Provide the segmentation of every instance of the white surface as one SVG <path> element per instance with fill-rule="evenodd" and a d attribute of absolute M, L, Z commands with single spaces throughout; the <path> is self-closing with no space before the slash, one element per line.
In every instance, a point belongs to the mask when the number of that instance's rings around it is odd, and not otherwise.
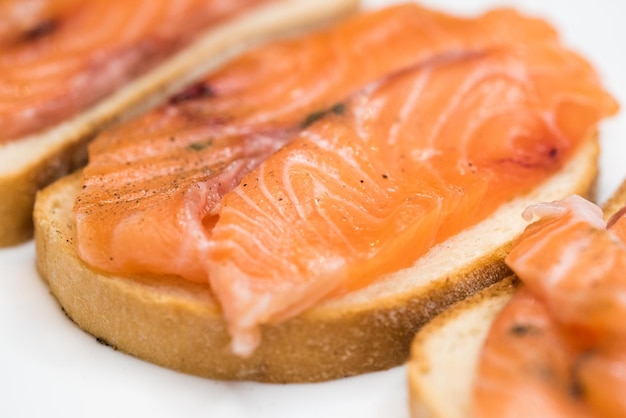
<path fill-rule="evenodd" d="M 34 269 L 34 252 L 32 242 L 19 247 L 0 251 L 0 417 L 102 417 L 106 416 L 193 417 L 249 416 L 264 417 L 408 417 L 404 368 L 321 384 L 305 385 L 272 385 L 217 382 L 183 375 L 143 362 L 99 344 L 74 326 L 63 314 Z M 614 0 L 574 1 L 501 0 L 431 0 L 424 3 L 452 12 L 478 12 L 495 5 L 510 5 L 547 18 L 559 28 L 566 42 L 589 58 L 603 76 L 606 86 L 626 105 L 626 26 L 623 18 L 626 14 L 626 3 Z M 626 115 L 621 114 L 603 125 L 601 138 L 603 147 L 598 197 L 602 201 L 610 195 L 626 175 L 623 157 L 626 153 Z M 389 2 L 372 0 L 365 3 L 369 6 L 378 6 Z"/>

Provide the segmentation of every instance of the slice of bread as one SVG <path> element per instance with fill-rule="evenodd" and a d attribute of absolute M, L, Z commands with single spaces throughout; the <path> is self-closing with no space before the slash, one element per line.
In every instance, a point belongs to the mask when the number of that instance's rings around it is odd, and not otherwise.
<path fill-rule="evenodd" d="M 32 210 L 36 191 L 46 185 L 84 164 L 86 160 L 86 144 L 100 130 L 109 125 L 132 117 L 164 100 L 171 93 L 242 49 L 256 43 L 284 34 L 305 29 L 353 11 L 358 6 L 358 0 L 322 0 L 313 2 L 306 0 L 278 0 L 252 10 L 228 22 L 211 28 L 191 45 L 148 73 L 125 86 L 90 108 L 68 120 L 43 132 L 0 145 L 0 247 L 18 244 L 32 237 Z"/>
<path fill-rule="evenodd" d="M 209 287 L 170 276 L 125 277 L 96 270 L 78 259 L 73 243 L 74 235 L 73 201 L 79 185 L 79 173 L 65 178 L 39 192 L 35 207 L 35 238 L 38 270 L 69 317 L 87 332 L 119 350 L 160 365 L 187 373 L 219 379 L 241 379 L 274 382 L 302 382 L 321 381 L 388 368 L 404 363 L 408 358 L 410 344 L 417 330 L 432 317 L 454 302 L 464 298 L 510 274 L 503 260 L 512 240 L 522 232 L 526 224 L 521 218 L 520 212 L 531 202 L 560 199 L 572 193 L 584 194 L 592 188 L 597 174 L 598 141 L 591 138 L 580 146 L 572 158 L 561 170 L 531 192 L 505 204 L 488 219 L 433 248 L 412 267 L 381 278 L 372 285 L 339 298 L 327 301 L 286 322 L 263 326 L 261 344 L 251 357 L 243 359 L 230 353 L 226 325 Z"/>
<path fill-rule="evenodd" d="M 435 318 L 417 333 L 411 347 L 411 356 L 408 365 L 409 397 L 411 417 L 465 418 L 469 417 L 472 381 L 480 350 L 489 330 L 490 325 L 497 314 L 508 301 L 514 292 L 517 282 L 515 276 L 509 277 L 456 304 Z"/>
<path fill-rule="evenodd" d="M 514 293 L 519 281 L 514 275 L 487 288 L 473 296 L 456 304 L 435 318 L 417 333 L 411 347 L 411 356 L 408 366 L 408 376 L 411 417 L 464 418 L 470 417 L 471 391 L 480 351 L 489 331 L 492 322 Z M 604 205 L 605 218 L 608 218 L 626 204 L 626 181 Z"/>

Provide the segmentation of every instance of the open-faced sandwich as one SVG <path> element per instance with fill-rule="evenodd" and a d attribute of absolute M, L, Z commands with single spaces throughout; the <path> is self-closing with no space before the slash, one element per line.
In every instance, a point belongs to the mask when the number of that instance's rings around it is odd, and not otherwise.
<path fill-rule="evenodd" d="M 345 14 L 355 9 L 357 0 L 238 0 L 228 1 L 206 0 L 128 0 L 120 1 L 98 0 L 2 0 L 0 8 L 0 248 L 32 239 L 32 212 L 36 190 L 85 163 L 86 143 L 105 126 L 137 114 L 157 103 L 234 52 L 277 35 L 298 31 Z"/>
<path fill-rule="evenodd" d="M 575 195 L 562 201 L 532 205 L 523 213 L 526 218 L 534 221 L 515 244 L 505 260 L 517 275 L 490 287 L 444 312 L 421 330 L 413 343 L 409 374 L 412 417 L 502 417 L 506 416 L 577 417 L 620 417 L 626 414 L 623 391 L 626 380 L 624 308 L 623 294 L 626 284 L 626 183 L 624 183 L 602 209 Z"/>
<path fill-rule="evenodd" d="M 554 29 L 545 22 L 508 9 L 493 10 L 475 18 L 462 18 L 408 4 L 361 13 L 325 29 L 251 50 L 210 72 L 146 115 L 101 133 L 90 146 L 87 168 L 41 191 L 34 209 L 38 268 L 69 317 L 100 340 L 143 359 L 184 372 L 216 378 L 288 382 L 326 380 L 390 367 L 406 361 L 414 332 L 443 308 L 510 274 L 503 260 L 512 242 L 527 226 L 519 214 L 530 204 L 589 192 L 597 173 L 597 124 L 618 109 L 587 61 L 562 45 Z"/>

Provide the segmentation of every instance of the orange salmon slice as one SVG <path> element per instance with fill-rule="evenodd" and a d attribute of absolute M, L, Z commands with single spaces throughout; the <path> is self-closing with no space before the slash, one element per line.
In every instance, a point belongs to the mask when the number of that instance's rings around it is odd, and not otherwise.
<path fill-rule="evenodd" d="M 617 111 L 616 103 L 601 87 L 591 67 L 583 59 L 561 47 L 553 29 L 540 20 L 527 18 L 509 10 L 496 10 L 474 19 L 456 18 L 412 5 L 404 5 L 360 15 L 323 31 L 262 47 L 241 56 L 172 98 L 169 105 L 99 136 L 90 148 L 90 162 L 83 175 L 83 188 L 75 204 L 79 255 L 89 263 L 109 272 L 176 274 L 193 281 L 209 282 L 221 305 L 233 339 L 233 351 L 246 356 L 260 341 L 260 324 L 287 319 L 323 300 L 364 286 L 385 273 L 408 267 L 431 247 L 489 215 L 498 205 L 529 189 L 557 170 L 583 140 L 590 137 L 600 119 Z"/>
<path fill-rule="evenodd" d="M 129 81 L 148 70 L 190 42 L 203 30 L 255 5 L 261 4 L 265 0 L 239 0 L 230 2 L 197 0 L 131 0 L 119 1 L 97 0 L 84 1 L 70 0 L 3 0 L 0 4 L 0 117 L 0 143 L 11 141 L 48 128 L 84 110 Z"/>
<path fill-rule="evenodd" d="M 626 328 L 623 321 L 626 305 L 623 295 L 626 291 L 626 244 L 618 229 L 624 217 L 624 210 L 617 212 L 606 228 L 601 209 L 576 195 L 561 201 L 530 206 L 525 213 L 526 218 L 539 217 L 538 221 L 530 225 L 514 246 L 506 261 L 523 282 L 523 286 L 496 319 L 482 350 L 474 390 L 474 405 L 476 416 L 492 417 L 514 416 L 570 417 L 583 416 L 587 417 L 626 416 L 626 402 L 622 396 L 626 382 Z"/>

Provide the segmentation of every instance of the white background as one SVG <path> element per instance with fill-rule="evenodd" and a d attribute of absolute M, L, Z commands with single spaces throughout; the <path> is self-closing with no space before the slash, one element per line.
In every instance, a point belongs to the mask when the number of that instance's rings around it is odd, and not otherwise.
<path fill-rule="evenodd" d="M 268 417 L 408 417 L 405 367 L 400 367 L 387 371 L 327 383 L 302 385 L 270 385 L 251 383 L 218 382 L 180 374 L 146 363 L 103 346 L 69 322 L 34 270 L 34 254 L 32 242 L 15 248 L 0 250 L 0 417 L 99 417 L 109 416 L 190 417 L 245 416 Z M 625 2 L 612 0 L 575 1 L 503 0 L 430 0 L 423 3 L 453 13 L 476 13 L 497 5 L 512 6 L 549 19 L 560 31 L 566 43 L 586 55 L 595 65 L 608 87 L 621 103 L 626 103 L 626 45 Z M 626 151 L 626 116 L 622 114 L 601 125 L 602 150 L 598 199 L 603 202 L 626 176 L 626 165 L 623 161 Z M 392 2 L 371 0 L 365 2 L 367 7 L 378 7 Z"/>

